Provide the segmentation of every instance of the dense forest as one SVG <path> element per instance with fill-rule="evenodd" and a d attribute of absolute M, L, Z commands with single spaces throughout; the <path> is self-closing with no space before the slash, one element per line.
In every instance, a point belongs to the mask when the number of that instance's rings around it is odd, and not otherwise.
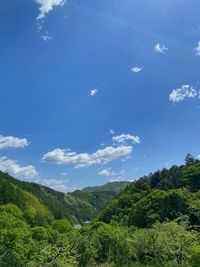
<path fill-rule="evenodd" d="M 0 172 L 0 267 L 41 267 L 45 266 L 52 267 L 88 267 L 92 266 L 113 267 L 171 266 L 183 266 L 200 267 L 200 162 L 188 154 L 185 159 L 185 164 L 180 166 L 173 166 L 169 169 L 164 169 L 140 178 L 132 183 L 111 183 L 101 187 L 87 188 L 83 190 L 78 190 L 72 193 L 64 194 L 34 183 L 28 183 L 17 180 L 5 173 Z M 79 231 L 73 227 L 76 223 L 84 224 Z M 92 220 L 88 225 L 83 223 L 88 220 Z"/>

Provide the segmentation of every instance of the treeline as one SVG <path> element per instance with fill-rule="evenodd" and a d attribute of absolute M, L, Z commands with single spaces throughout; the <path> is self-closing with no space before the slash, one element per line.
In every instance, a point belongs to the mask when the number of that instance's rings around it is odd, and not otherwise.
<path fill-rule="evenodd" d="M 162 222 L 174 220 L 180 217 L 187 217 L 191 227 L 196 228 L 200 227 L 200 168 L 200 161 L 194 159 L 189 153 L 185 160 L 187 164 L 180 166 L 173 166 L 169 169 L 165 168 L 152 174 L 145 176 L 134 182 L 129 186 L 117 197 L 110 202 L 100 214 L 98 219 L 106 223 L 114 221 L 124 226 L 134 226 L 139 228 L 150 227 L 157 222 Z"/>

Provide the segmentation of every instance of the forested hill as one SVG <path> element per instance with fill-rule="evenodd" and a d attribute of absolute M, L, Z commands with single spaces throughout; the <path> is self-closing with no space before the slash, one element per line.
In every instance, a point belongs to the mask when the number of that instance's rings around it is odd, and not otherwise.
<path fill-rule="evenodd" d="M 169 169 L 164 169 L 143 177 L 129 185 L 113 183 L 115 194 L 119 190 L 118 186 L 125 189 L 113 198 L 91 223 L 83 226 L 80 230 L 74 228 L 73 224 L 81 219 L 86 219 L 90 216 L 96 216 L 98 207 L 105 204 L 102 199 L 109 196 L 113 184 L 108 184 L 100 188 L 88 188 L 68 194 L 61 193 L 40 185 L 18 181 L 7 174 L 0 172 L 0 267 L 90 267 L 94 266 L 105 267 L 200 267 L 200 162 L 189 155 L 186 158 L 186 164 L 181 166 L 174 166 Z"/>
<path fill-rule="evenodd" d="M 169 169 L 165 168 L 152 174 L 143 177 L 127 186 L 126 189 L 113 199 L 99 215 L 99 220 L 108 223 L 114 221 L 127 226 L 144 227 L 151 227 L 156 222 L 163 222 L 180 218 L 184 216 L 189 219 L 190 224 L 194 227 L 200 227 L 200 161 L 195 159 L 189 154 L 188 154 L 185 160 L 185 165 L 177 166 L 173 166 Z"/>
<path fill-rule="evenodd" d="M 62 193 L 41 185 L 37 184 L 20 181 L 3 172 L 0 172 L 0 203 L 3 204 L 12 203 L 17 205 L 24 210 L 29 214 L 31 210 L 35 210 L 40 216 L 35 215 L 35 217 L 41 219 L 48 220 L 48 216 L 52 216 L 56 219 L 66 218 L 72 223 L 81 223 L 84 221 L 89 221 L 95 218 L 98 211 L 102 209 L 112 198 L 116 196 L 119 191 L 123 189 L 129 182 L 109 183 L 109 186 L 101 186 L 96 189 L 91 189 L 92 191 L 83 190 L 78 190 L 73 193 Z M 42 210 L 45 214 L 44 218 L 41 218 L 41 212 Z"/>
<path fill-rule="evenodd" d="M 96 214 L 103 209 L 106 205 L 108 203 L 122 191 L 126 188 L 126 186 L 130 184 L 130 182 L 125 181 L 123 182 L 110 182 L 102 186 L 88 187 L 81 190 L 77 190 L 68 194 L 82 201 L 90 204 L 95 210 Z"/>

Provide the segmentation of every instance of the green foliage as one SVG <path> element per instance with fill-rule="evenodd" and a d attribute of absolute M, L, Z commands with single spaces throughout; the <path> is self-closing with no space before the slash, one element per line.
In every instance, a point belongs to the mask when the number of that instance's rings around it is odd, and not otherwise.
<path fill-rule="evenodd" d="M 200 162 L 188 155 L 186 159 L 186 165 L 178 167 L 174 166 L 168 170 L 164 169 L 143 177 L 127 186 L 124 190 L 117 195 L 116 183 L 112 192 L 111 187 L 113 185 L 109 184 L 102 188 L 87 188 L 82 191 L 78 190 L 70 194 L 63 194 L 42 186 L 18 181 L 6 174 L 0 172 L 0 266 L 5 267 L 98 267 L 173 267 L 177 266 L 188 267 L 200 267 L 200 238 L 199 234 L 200 224 L 200 201 L 199 178 Z M 87 220 L 97 215 L 97 210 L 102 208 L 110 198 L 112 199 L 100 213 L 95 221 L 82 227 L 79 231 L 73 229 L 72 223 Z"/>
<path fill-rule="evenodd" d="M 182 174 L 181 181 L 182 185 L 184 186 L 188 186 L 190 189 L 195 190 L 199 190 L 200 188 L 200 164 L 199 162 L 197 163 L 192 165 L 190 164 L 185 168 Z"/>
<path fill-rule="evenodd" d="M 191 253 L 190 257 L 190 261 L 191 267 L 200 267 L 200 245 L 193 245 L 192 247 L 191 245 L 190 253 Z"/>
<path fill-rule="evenodd" d="M 71 231 L 72 231 L 73 228 L 69 221 L 66 219 L 62 219 L 64 220 L 55 220 L 52 225 L 52 228 L 57 231 L 61 234 L 67 233 Z"/>
<path fill-rule="evenodd" d="M 172 189 L 167 191 L 157 189 L 154 190 L 146 196 L 145 196 L 132 206 L 128 220 L 128 225 L 133 225 L 139 227 L 151 227 L 156 221 L 163 222 L 169 220 L 173 220 L 183 215 L 188 214 L 189 205 L 188 203 L 188 199 L 190 195 L 186 189 L 175 189 L 177 190 Z"/>
<path fill-rule="evenodd" d="M 113 198 L 129 184 L 129 182 L 117 182 L 109 183 L 103 186 L 87 188 L 83 190 L 78 190 L 74 192 L 65 194 L 38 184 L 19 181 L 10 176 L 6 173 L 0 172 L 0 204 L 14 203 L 21 208 L 27 210 L 26 215 L 27 220 L 32 221 L 33 225 L 43 225 L 51 220 L 51 214 L 56 219 L 62 219 L 67 218 L 72 223 L 81 223 L 85 221 L 90 221 L 96 217 L 99 210 L 100 210 Z M 44 216 L 42 218 L 37 213 L 39 203 L 41 204 L 39 214 L 42 214 L 41 210 L 43 209 Z M 29 205 L 28 204 L 25 208 L 24 205 L 27 201 Z M 46 208 L 46 212 L 42 207 L 42 206 Z M 47 215 L 47 210 L 51 212 Z"/>

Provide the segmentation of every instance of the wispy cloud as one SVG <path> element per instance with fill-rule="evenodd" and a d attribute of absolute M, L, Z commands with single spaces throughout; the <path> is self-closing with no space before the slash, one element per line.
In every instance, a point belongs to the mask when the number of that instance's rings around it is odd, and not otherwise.
<path fill-rule="evenodd" d="M 120 134 L 122 135 L 114 136 L 112 139 L 113 141 L 117 143 L 121 143 L 124 144 L 128 141 L 130 141 L 134 144 L 135 143 L 140 143 L 141 139 L 140 141 L 140 137 L 134 135 L 126 134 Z"/>
<path fill-rule="evenodd" d="M 197 45 L 197 47 L 195 47 L 195 54 L 196 56 L 200 56 L 200 40 Z"/>
<path fill-rule="evenodd" d="M 94 96 L 97 94 L 98 90 L 97 89 L 93 89 L 91 90 L 89 95 L 93 97 Z"/>
<path fill-rule="evenodd" d="M 110 176 L 114 176 L 112 177 L 118 176 L 119 177 L 120 176 L 121 178 L 122 173 L 123 175 L 125 171 L 123 170 L 122 170 L 119 172 L 114 171 L 110 168 L 106 168 L 108 169 L 104 169 L 98 172 L 99 175 L 104 176 L 108 176 L 106 177 Z"/>
<path fill-rule="evenodd" d="M 46 32 L 46 33 L 41 36 L 41 38 L 44 39 L 42 40 L 46 42 L 52 40 L 53 40 L 53 36 L 48 32 Z"/>
<path fill-rule="evenodd" d="M 58 6 L 62 6 L 68 1 L 66 0 L 35 0 L 40 6 L 39 10 L 39 14 L 37 18 L 37 20 L 40 20 L 44 19 L 47 14 L 51 11 L 52 11 L 54 7 Z"/>
<path fill-rule="evenodd" d="M 157 43 L 154 47 L 154 51 L 157 53 L 166 54 L 166 53 L 168 50 L 168 48 L 163 44 Z"/>
<path fill-rule="evenodd" d="M 29 145 L 29 143 L 27 139 L 25 138 L 20 138 L 12 136 L 4 136 L 0 135 L 0 149 L 4 149 L 19 148 L 23 148 Z"/>
<path fill-rule="evenodd" d="M 144 69 L 141 67 L 135 66 L 131 68 L 130 71 L 134 73 L 138 73 L 142 71 Z"/>
<path fill-rule="evenodd" d="M 197 90 L 193 87 L 189 85 L 183 85 L 179 88 L 175 89 L 173 89 L 169 96 L 169 100 L 173 102 L 178 102 L 182 101 L 186 98 L 194 98 L 198 96 L 198 94 Z"/>
<path fill-rule="evenodd" d="M 38 179 L 34 179 L 34 182 L 51 188 L 57 191 L 64 192 L 68 192 L 73 190 L 73 188 L 70 188 L 69 184 L 69 180 L 65 179 L 60 179 L 52 178 L 48 179 L 42 178 L 36 178 Z"/>
<path fill-rule="evenodd" d="M 9 174 L 14 176 L 18 178 L 28 178 L 35 177 L 38 173 L 35 168 L 35 167 L 31 165 L 25 166 L 20 166 L 16 161 L 9 159 L 5 156 L 1 157 L 0 158 L 0 170 L 6 172 L 10 173 Z"/>
<path fill-rule="evenodd" d="M 110 134 L 113 135 L 115 134 L 115 131 L 114 130 L 110 128 L 109 131 Z"/>

